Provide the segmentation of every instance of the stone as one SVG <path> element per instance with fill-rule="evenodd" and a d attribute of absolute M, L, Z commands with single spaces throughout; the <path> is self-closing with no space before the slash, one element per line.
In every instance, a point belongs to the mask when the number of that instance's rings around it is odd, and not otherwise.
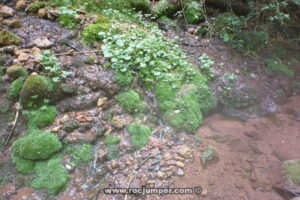
<path fill-rule="evenodd" d="M 74 120 L 69 120 L 71 121 L 66 121 L 68 122 L 64 123 L 62 127 L 63 129 L 64 130 L 68 132 L 71 132 L 78 128 L 79 126 L 78 122 Z"/>
<path fill-rule="evenodd" d="M 14 13 L 14 10 L 11 8 L 7 6 L 1 6 L 0 9 L 0 17 L 12 17 Z"/>
<path fill-rule="evenodd" d="M 18 0 L 16 3 L 15 9 L 18 10 L 24 10 L 26 8 L 26 4 L 25 0 Z"/>
<path fill-rule="evenodd" d="M 119 166 L 119 162 L 115 161 L 112 161 L 111 166 L 112 169 L 114 169 L 118 167 Z"/>
<path fill-rule="evenodd" d="M 176 175 L 180 176 L 184 176 L 185 173 L 183 169 L 179 168 L 178 168 L 176 172 Z"/>
<path fill-rule="evenodd" d="M 108 98 L 106 97 L 103 97 L 99 98 L 97 102 L 97 106 L 100 107 L 105 106 L 103 105 L 107 104 Z"/>
<path fill-rule="evenodd" d="M 19 20 L 10 20 L 6 19 L 2 21 L 2 23 L 12 28 L 20 28 L 21 26 L 21 21 Z"/>
<path fill-rule="evenodd" d="M 9 77 L 14 80 L 20 78 L 18 77 L 24 76 L 26 75 L 26 71 L 22 64 L 18 63 L 20 64 L 16 64 L 11 66 L 7 68 L 6 72 Z"/>
<path fill-rule="evenodd" d="M 141 188 L 142 186 L 141 180 L 139 179 L 134 179 L 130 184 L 130 188 Z"/>
<path fill-rule="evenodd" d="M 183 168 L 185 167 L 185 164 L 183 162 L 177 161 L 176 164 L 178 167 Z"/>
<path fill-rule="evenodd" d="M 46 49 L 51 47 L 54 43 L 51 41 L 46 37 L 41 37 L 36 39 L 33 41 L 33 45 L 34 44 L 38 47 L 42 49 Z"/>
<path fill-rule="evenodd" d="M 157 177 L 161 179 L 165 178 L 166 174 L 164 172 L 160 171 L 158 171 L 156 175 Z"/>
<path fill-rule="evenodd" d="M 166 152 L 163 156 L 164 161 L 165 160 L 169 160 L 172 159 L 172 155 L 168 152 Z"/>
<path fill-rule="evenodd" d="M 122 129 L 123 128 L 127 125 L 129 124 L 127 120 L 123 118 L 121 117 L 123 116 L 114 116 L 111 122 L 114 127 L 118 129 Z"/>
<path fill-rule="evenodd" d="M 38 17 L 42 18 L 46 18 L 47 16 L 47 10 L 44 8 L 40 8 L 38 11 Z"/>
<path fill-rule="evenodd" d="M 29 60 L 30 58 L 29 54 L 24 53 L 20 53 L 17 59 L 21 62 L 25 62 Z"/>
<path fill-rule="evenodd" d="M 22 43 L 22 41 L 20 37 L 13 33 L 5 29 L 4 29 L 0 31 L 0 46 L 11 45 L 18 45 Z"/>
<path fill-rule="evenodd" d="M 97 153 L 98 162 L 102 163 L 106 161 L 107 159 L 107 151 L 103 149 L 99 149 Z"/>
<path fill-rule="evenodd" d="M 153 148 L 158 147 L 160 149 L 164 148 L 163 147 L 163 141 L 161 139 L 154 137 L 149 137 L 148 142 L 148 144 L 149 148 Z"/>
<path fill-rule="evenodd" d="M 209 146 L 207 147 L 206 147 L 204 151 L 201 155 L 201 163 L 204 168 L 209 164 L 213 162 L 213 161 L 217 161 L 218 159 L 218 155 L 217 151 L 214 147 L 210 146 Z"/>
<path fill-rule="evenodd" d="M 74 132 L 69 134 L 65 137 L 65 140 L 70 143 L 79 143 L 84 142 L 91 143 L 95 141 L 96 139 L 96 135 L 93 134 L 89 132 L 85 133 Z"/>
<path fill-rule="evenodd" d="M 184 145 L 180 147 L 177 152 L 179 155 L 185 158 L 191 158 L 192 157 L 191 150 L 190 148 L 185 145 Z"/>

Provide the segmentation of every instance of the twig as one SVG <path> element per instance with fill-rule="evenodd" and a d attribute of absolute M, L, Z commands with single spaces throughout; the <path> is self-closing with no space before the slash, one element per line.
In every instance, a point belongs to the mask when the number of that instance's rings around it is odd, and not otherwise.
<path fill-rule="evenodd" d="M 152 157 L 152 155 L 151 153 L 148 157 L 138 164 L 139 165 L 143 164 L 145 162 L 151 157 Z"/>
<path fill-rule="evenodd" d="M 92 51 L 87 51 L 73 52 L 64 53 L 54 54 L 50 54 L 56 56 L 66 55 L 81 54 L 90 53 L 99 52 L 102 50 L 94 50 Z"/>
<path fill-rule="evenodd" d="M 132 176 L 130 176 L 129 181 L 127 186 L 127 190 L 129 188 L 132 181 Z M 127 200 L 127 197 L 128 193 L 126 193 L 125 196 L 124 200 Z"/>
<path fill-rule="evenodd" d="M 8 137 L 5 142 L 4 145 L 5 146 L 8 144 L 14 132 L 17 122 L 19 117 L 20 105 L 18 102 L 16 108 L 16 113 L 15 118 L 13 124 L 13 126 L 8 136 Z"/>

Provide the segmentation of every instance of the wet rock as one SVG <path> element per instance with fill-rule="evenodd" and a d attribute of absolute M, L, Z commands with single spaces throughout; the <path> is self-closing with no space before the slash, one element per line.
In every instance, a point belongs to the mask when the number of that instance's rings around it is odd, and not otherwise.
<path fill-rule="evenodd" d="M 158 178 L 163 179 L 167 176 L 166 175 L 164 172 L 160 171 L 158 171 L 156 175 Z"/>
<path fill-rule="evenodd" d="M 142 186 L 141 180 L 139 179 L 135 179 L 131 182 L 130 187 L 131 188 L 141 188 Z"/>
<path fill-rule="evenodd" d="M 91 107 L 96 106 L 98 100 L 103 94 L 99 92 L 97 93 L 93 93 L 85 95 L 73 97 L 66 99 L 63 100 L 58 103 L 57 108 L 59 111 L 64 113 L 64 112 L 80 110 L 91 108 Z"/>
<path fill-rule="evenodd" d="M 26 4 L 25 0 L 18 0 L 16 3 L 16 7 L 15 5 L 16 10 L 24 10 L 26 8 Z"/>
<path fill-rule="evenodd" d="M 21 26 L 21 21 L 16 19 L 12 20 L 4 19 L 6 20 L 4 20 L 1 22 L 7 26 L 11 27 L 12 28 L 20 28 Z"/>
<path fill-rule="evenodd" d="M 22 76 L 25 76 L 27 72 L 25 68 L 24 69 L 23 64 L 19 64 L 21 63 L 17 64 L 11 66 L 7 68 L 6 72 L 9 77 L 14 80 Z"/>
<path fill-rule="evenodd" d="M 33 41 L 33 45 L 34 44 L 38 47 L 42 49 L 46 49 L 51 47 L 54 43 L 51 41 L 46 37 L 41 37 L 36 39 Z"/>
<path fill-rule="evenodd" d="M 181 146 L 177 151 L 177 153 L 181 156 L 185 158 L 191 158 L 192 156 L 191 149 L 185 145 Z"/>
<path fill-rule="evenodd" d="M 14 13 L 14 10 L 11 8 L 7 6 L 1 6 L 0 9 L 0 17 L 12 17 Z"/>
<path fill-rule="evenodd" d="M 201 163 L 204 168 L 208 166 L 207 165 L 213 162 L 213 161 L 217 161 L 218 159 L 218 155 L 217 151 L 214 147 L 210 146 L 206 147 L 204 151 L 201 155 Z"/>
<path fill-rule="evenodd" d="M 180 176 L 184 176 L 185 173 L 183 169 L 179 168 L 178 170 L 177 168 L 176 175 Z"/>
<path fill-rule="evenodd" d="M 70 143 L 80 143 L 84 142 L 89 143 L 93 143 L 96 139 L 96 135 L 90 132 L 84 133 L 74 132 L 69 134 L 65 137 L 65 140 Z"/>
<path fill-rule="evenodd" d="M 4 29 L 0 31 L 0 46 L 11 45 L 18 45 L 22 43 L 22 41 L 20 37 L 19 37 L 15 34 L 5 29 Z"/>
<path fill-rule="evenodd" d="M 121 116 L 115 116 L 113 117 L 111 122 L 114 127 L 118 129 L 122 129 L 123 128 L 130 123 L 130 122 L 123 117 Z"/>
<path fill-rule="evenodd" d="M 72 121 L 69 121 L 63 124 L 62 129 L 68 132 L 71 132 L 78 128 L 79 126 L 78 122 L 74 120 L 70 120 Z"/>
<path fill-rule="evenodd" d="M 97 156 L 98 162 L 102 163 L 106 161 L 107 159 L 107 151 L 103 149 L 99 149 L 98 153 L 97 151 Z"/>

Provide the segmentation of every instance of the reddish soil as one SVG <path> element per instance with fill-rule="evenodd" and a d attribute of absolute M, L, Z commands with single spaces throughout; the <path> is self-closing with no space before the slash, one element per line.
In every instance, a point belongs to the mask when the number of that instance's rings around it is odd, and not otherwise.
<path fill-rule="evenodd" d="M 277 114 L 244 122 L 230 119 L 219 114 L 216 114 L 206 118 L 202 127 L 198 130 L 197 135 L 201 137 L 204 144 L 200 145 L 199 150 L 194 155 L 194 159 L 185 170 L 185 176 L 176 178 L 171 186 L 182 188 L 200 186 L 205 190 L 201 196 L 194 195 L 174 195 L 165 196 L 159 199 L 186 199 L 202 199 L 243 200 L 282 200 L 283 198 L 273 191 L 272 185 L 282 186 L 281 173 L 281 167 L 282 161 L 292 159 L 300 159 L 300 121 L 299 117 L 300 109 L 300 96 L 296 96 L 291 99 L 289 103 L 281 107 L 281 112 Z M 219 161 L 209 166 L 205 169 L 201 168 L 200 157 L 201 152 L 206 145 L 211 145 L 217 148 L 219 155 Z"/>

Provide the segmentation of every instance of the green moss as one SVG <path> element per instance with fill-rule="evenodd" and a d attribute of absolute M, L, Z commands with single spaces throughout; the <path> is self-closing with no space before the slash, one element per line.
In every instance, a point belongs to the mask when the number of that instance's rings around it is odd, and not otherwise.
<path fill-rule="evenodd" d="M 62 145 L 57 136 L 51 133 L 52 132 L 36 130 L 29 133 L 28 133 L 23 136 L 15 141 L 12 146 L 14 155 L 26 159 L 33 160 L 46 159 L 61 149 Z"/>
<path fill-rule="evenodd" d="M 18 99 L 24 83 L 25 79 L 24 77 L 21 77 L 13 81 L 7 92 L 7 97 L 12 100 L 14 100 Z"/>
<path fill-rule="evenodd" d="M 155 92 L 158 99 L 162 102 L 169 101 L 173 101 L 176 96 L 177 91 L 178 93 L 179 88 L 171 84 L 166 82 L 161 81 L 155 85 Z"/>
<path fill-rule="evenodd" d="M 214 147 L 210 146 L 206 147 L 204 151 L 201 155 L 201 164 L 205 167 L 209 164 L 215 160 L 219 159 L 218 158 L 218 154 L 217 151 Z"/>
<path fill-rule="evenodd" d="M 20 37 L 19 37 L 15 34 L 5 29 L 4 29 L 0 31 L 0 46 L 2 45 L 6 46 L 4 45 L 18 45 L 22 43 L 22 41 Z"/>
<path fill-rule="evenodd" d="M 104 24 L 102 23 L 106 24 L 109 24 L 110 22 L 110 20 L 106 17 L 102 15 L 98 15 L 96 19 L 95 20 L 95 24 Z"/>
<path fill-rule="evenodd" d="M 38 12 L 39 9 L 44 7 L 47 5 L 43 2 L 42 2 L 37 1 L 37 2 L 31 4 L 31 6 L 30 4 L 26 10 L 27 12 L 31 12 L 35 13 Z"/>
<path fill-rule="evenodd" d="M 139 11 L 143 11 L 145 12 L 150 10 L 151 4 L 150 6 L 150 1 L 148 0 L 129 0 L 130 2 L 130 6 L 135 9 Z"/>
<path fill-rule="evenodd" d="M 287 179 L 293 182 L 294 184 L 299 185 L 300 185 L 300 160 L 291 160 L 289 161 L 285 161 L 283 165 L 283 173 L 286 179 Z"/>
<path fill-rule="evenodd" d="M 108 158 L 109 160 L 113 160 L 119 157 L 120 157 L 120 150 L 119 150 L 117 145 L 111 145 L 107 147 L 107 152 Z"/>
<path fill-rule="evenodd" d="M 116 81 L 119 85 L 123 86 L 127 86 L 127 85 L 131 84 L 131 83 L 133 79 L 132 73 L 130 72 L 126 72 L 124 73 L 117 73 L 116 76 Z"/>
<path fill-rule="evenodd" d="M 0 105 L 0 114 L 4 114 L 8 113 L 9 109 L 9 106 L 7 105 Z"/>
<path fill-rule="evenodd" d="M 26 113 L 28 120 L 28 127 L 33 128 L 42 128 L 52 124 L 54 121 L 57 115 L 57 111 L 55 106 L 43 106 L 35 110 L 27 111 Z"/>
<path fill-rule="evenodd" d="M 51 194 L 56 194 L 62 190 L 64 188 L 68 181 L 69 177 L 67 170 L 60 164 L 60 159 L 58 158 L 54 158 L 47 161 L 36 162 L 36 168 L 35 166 L 36 175 L 34 179 L 30 181 L 30 186 L 37 189 L 44 189 L 44 188 L 48 189 L 50 195 Z"/>
<path fill-rule="evenodd" d="M 170 16 L 174 14 L 179 8 L 179 6 L 173 3 L 169 3 L 168 0 L 161 0 L 153 6 L 151 11 L 152 13 L 155 17 L 166 16 Z"/>
<path fill-rule="evenodd" d="M 20 157 L 16 156 L 13 153 L 12 156 L 12 160 L 15 165 L 18 172 L 22 174 L 30 174 L 34 172 L 35 162 L 30 160 L 24 159 Z"/>
<path fill-rule="evenodd" d="M 139 113 L 142 109 L 142 102 L 138 93 L 137 94 L 134 90 L 130 90 L 130 91 L 122 93 L 119 96 L 118 94 L 117 100 L 119 104 L 125 111 L 125 112 L 132 113 Z"/>
<path fill-rule="evenodd" d="M 106 136 L 105 141 L 104 141 L 106 145 L 115 145 L 121 142 L 121 139 L 119 137 L 111 135 L 107 135 L 109 136 Z"/>
<path fill-rule="evenodd" d="M 30 107 L 38 106 L 43 104 L 43 100 L 44 100 L 50 97 L 53 92 L 55 88 L 55 86 L 52 81 L 52 80 L 46 77 L 38 75 L 30 75 L 26 80 L 20 94 L 21 102 L 21 103 L 25 108 Z"/>
<path fill-rule="evenodd" d="M 101 10 L 108 9 L 120 10 L 125 9 L 129 9 L 131 8 L 130 1 L 128 0 L 103 0 L 98 4 L 98 8 Z"/>
<path fill-rule="evenodd" d="M 129 124 L 128 131 L 131 136 L 131 140 L 134 145 L 135 145 L 136 149 L 139 149 L 147 145 L 148 141 L 148 139 L 152 134 L 152 132 L 150 128 L 146 125 L 138 124 L 139 123 L 134 123 L 130 125 Z"/>
<path fill-rule="evenodd" d="M 14 80 L 19 78 L 22 77 L 26 77 L 28 74 L 27 70 L 24 68 L 22 64 L 15 64 L 17 65 L 13 65 L 8 68 L 7 68 L 6 72 L 10 78 L 14 79 Z"/>
<path fill-rule="evenodd" d="M 199 22 L 203 17 L 204 19 L 204 15 L 203 11 L 202 6 L 199 2 L 194 1 L 187 5 L 187 7 L 185 11 L 184 10 L 185 17 L 187 21 L 187 23 L 191 24 L 195 24 Z"/>
<path fill-rule="evenodd" d="M 84 41 L 88 44 L 90 44 L 94 42 L 101 42 L 104 38 L 103 36 L 99 35 L 99 33 L 103 33 L 108 32 L 109 28 L 110 28 L 110 24 L 108 23 L 101 23 L 99 24 L 90 24 L 83 30 L 82 35 Z"/>
<path fill-rule="evenodd" d="M 76 164 L 87 163 L 93 159 L 93 146 L 90 144 L 82 144 L 74 149 L 74 150 L 71 154 L 72 157 L 75 163 Z"/>

